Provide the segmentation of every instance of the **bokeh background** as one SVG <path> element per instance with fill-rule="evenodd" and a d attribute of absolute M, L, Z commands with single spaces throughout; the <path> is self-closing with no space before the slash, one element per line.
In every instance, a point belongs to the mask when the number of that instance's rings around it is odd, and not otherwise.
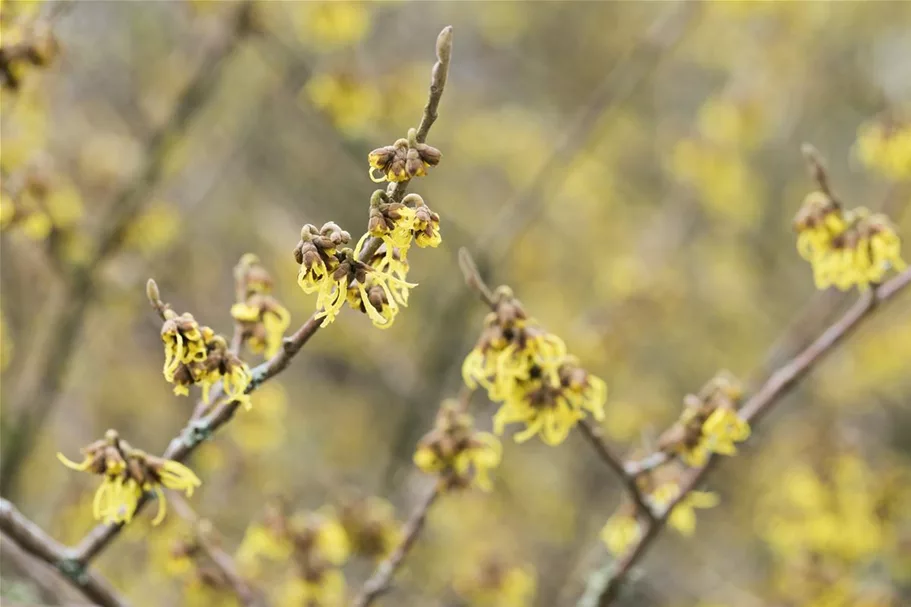
<path fill-rule="evenodd" d="M 847 205 L 888 210 L 906 239 L 911 235 L 911 186 L 860 162 L 855 141 L 864 125 L 901 115 L 911 100 L 911 2 L 668 2 L 275 2 L 256 5 L 256 34 L 232 34 L 236 4 L 215 2 L 85 2 L 37 10 L 49 18 L 61 49 L 48 67 L 27 72 L 17 93 L 2 93 L 2 166 L 4 187 L 37 171 L 51 191 L 37 206 L 48 219 L 10 223 L 1 234 L 3 441 L 25 438 L 27 449 L 3 495 L 62 542 L 75 543 L 90 527 L 95 480 L 59 466 L 55 451 L 71 456 L 110 427 L 139 447 L 160 453 L 190 415 L 194 400 L 173 396 L 161 373 L 160 323 L 144 299 L 145 280 L 155 277 L 167 302 L 222 332 L 231 333 L 232 268 L 243 253 L 255 252 L 271 272 L 295 328 L 312 313 L 315 298 L 299 291 L 292 252 L 302 224 L 334 220 L 357 236 L 364 230 L 370 193 L 366 154 L 417 126 L 426 97 L 435 38 L 443 25 L 454 25 L 455 43 L 449 82 L 429 142 L 444 153 L 441 165 L 411 185 L 442 218 L 442 246 L 413 252 L 409 278 L 421 284 L 391 330 L 379 330 L 350 310 L 309 342 L 288 371 L 253 395 L 254 409 L 239 416 L 196 454 L 191 464 L 205 483 L 190 503 L 219 529 L 230 552 L 270 499 L 280 496 L 299 509 L 316 510 L 361 495 L 384 495 L 404 519 L 428 480 L 410 464 L 415 443 L 430 426 L 440 401 L 459 392 L 461 360 L 473 345 L 485 311 L 463 284 L 455 253 L 467 246 L 493 284 L 509 283 L 530 311 L 610 386 L 604 431 L 623 450 L 647 445 L 678 416 L 683 396 L 726 368 L 753 386 L 830 324 L 855 296 L 814 291 L 809 266 L 796 255 L 791 220 L 812 184 L 800 155 L 800 143 L 812 142 L 827 159 L 833 187 Z M 709 478 L 722 504 L 701 514 L 695 538 L 666 535 L 654 545 L 618 604 L 642 606 L 896 607 L 911 603 L 911 304 L 906 295 L 881 312 L 798 386 L 754 432 L 755 438 Z M 473 491 L 445 496 L 385 605 L 574 605 L 590 569 L 606 557 L 597 533 L 621 500 L 621 488 L 582 440 L 574 436 L 559 448 L 505 441 L 492 493 Z M 154 530 L 143 514 L 99 560 L 96 566 L 137 605 L 228 604 L 228 595 L 199 593 L 194 571 L 168 568 L 168 544 L 186 530 L 175 513 Z M 125 191 L 138 212 L 86 294 L 73 286 L 66 269 L 86 259 L 98 228 L 122 211 Z M 537 591 L 482 604 L 452 583 L 495 561 L 534 575 Z M 4 541 L 3 597 L 52 604 L 55 599 L 28 578 Z M 173 115 L 183 90 L 203 77 L 207 92 L 188 102 L 184 123 L 163 144 L 153 136 Z M 13 423 L 37 401 L 47 403 L 48 416 L 27 430 Z M 489 428 L 491 408 L 479 396 L 472 407 L 479 425 Z M 345 569 L 354 590 L 371 570 L 368 562 Z"/>

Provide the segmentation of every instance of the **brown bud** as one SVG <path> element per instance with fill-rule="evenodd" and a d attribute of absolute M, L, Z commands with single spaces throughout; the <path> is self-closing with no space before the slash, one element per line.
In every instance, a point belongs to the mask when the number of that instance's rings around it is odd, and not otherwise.
<path fill-rule="evenodd" d="M 415 148 L 421 160 L 431 166 L 437 166 L 441 159 L 441 153 L 438 149 L 426 144 L 420 143 Z"/>

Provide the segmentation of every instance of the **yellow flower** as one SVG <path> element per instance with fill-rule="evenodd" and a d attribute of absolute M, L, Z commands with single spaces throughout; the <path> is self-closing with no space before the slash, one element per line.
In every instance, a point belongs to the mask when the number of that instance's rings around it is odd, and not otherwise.
<path fill-rule="evenodd" d="M 747 440 L 750 435 L 750 428 L 748 423 L 737 415 L 736 411 L 723 407 L 719 407 L 708 417 L 703 426 L 703 434 L 708 444 L 707 448 L 716 453 L 727 455 L 733 455 L 737 453 L 735 442 L 741 442 Z"/>
<path fill-rule="evenodd" d="M 243 538 L 235 556 L 239 568 L 252 577 L 258 576 L 260 569 L 259 561 L 264 558 L 276 562 L 283 562 L 291 557 L 293 550 L 293 545 L 286 537 L 277 533 L 270 527 L 257 523 L 253 523 L 247 527 Z"/>
<path fill-rule="evenodd" d="M 902 180 L 911 178 L 911 123 L 886 125 L 879 122 L 872 122 L 859 127 L 855 151 L 863 164 L 891 179 Z"/>
<path fill-rule="evenodd" d="M 105 476 L 93 499 L 93 517 L 108 523 L 130 522 L 140 499 L 146 491 L 152 491 L 159 500 L 159 512 L 151 524 L 156 525 L 163 520 L 166 510 L 165 498 L 160 486 L 185 492 L 189 497 L 201 482 L 189 468 L 177 462 L 152 456 L 131 447 L 117 435 L 115 431 L 109 429 L 104 439 L 95 442 L 83 449 L 84 459 L 79 463 L 73 462 L 58 452 L 57 457 L 65 466 L 78 471 L 87 471 Z"/>
<path fill-rule="evenodd" d="M 248 336 L 246 342 L 254 353 L 263 353 L 265 357 L 270 358 L 276 355 L 280 349 L 285 332 L 290 324 L 290 313 L 272 297 L 263 293 L 253 293 L 246 301 L 234 304 L 231 309 L 231 314 L 233 318 L 244 325 Z"/>
<path fill-rule="evenodd" d="M 110 476 L 106 476 L 97 490 L 93 502 L 93 514 L 94 518 L 109 524 L 113 523 L 130 522 L 135 512 L 139 499 L 143 493 L 134 479 L 125 480 L 123 476 Z"/>
<path fill-rule="evenodd" d="M 165 348 L 165 361 L 163 371 L 165 377 L 168 381 L 173 383 L 175 374 L 180 364 L 188 364 L 205 361 L 207 354 L 207 349 L 200 327 L 191 314 L 187 313 L 179 316 L 168 308 L 164 313 L 165 318 L 161 331 L 161 335 Z"/>
<path fill-rule="evenodd" d="M 364 3 L 349 2 L 324 1 L 303 3 L 292 5 L 292 23 L 301 41 L 322 51 L 333 48 L 349 46 L 361 40 L 369 31 L 371 20 L 370 11 Z"/>
<path fill-rule="evenodd" d="M 585 416 L 582 412 L 573 408 L 567 398 L 557 389 L 551 387 L 540 380 L 529 381 L 523 388 L 517 388 L 511 396 L 505 400 L 494 416 L 494 429 L 497 434 L 503 434 L 506 424 L 515 423 L 524 423 L 527 427 L 513 437 L 516 442 L 522 443 L 539 434 L 546 444 L 556 446 L 563 442 L 577 422 Z"/>
<path fill-rule="evenodd" d="M 523 442 L 539 434 L 545 443 L 554 446 L 563 442 L 577 422 L 585 417 L 586 412 L 590 412 L 597 421 L 604 418 L 603 408 L 606 397 L 606 386 L 603 381 L 577 366 L 577 360 L 573 357 L 566 357 L 563 363 L 552 374 L 528 380 L 514 380 L 500 408 L 494 416 L 494 427 L 497 434 L 501 434 L 506 424 L 520 422 L 525 423 L 527 428 L 513 437 L 518 442 Z"/>
<path fill-rule="evenodd" d="M 300 607 L 305 605 L 309 607 L 342 607 L 345 599 L 345 582 L 343 574 L 336 569 L 323 569 L 310 579 L 306 579 L 299 577 L 293 579 L 285 585 L 279 604 L 283 607 Z"/>
<path fill-rule="evenodd" d="M 668 524 L 685 536 L 690 536 L 695 532 L 696 520 L 695 508 L 703 509 L 715 507 L 719 502 L 718 495 L 712 492 L 691 491 L 674 506 L 668 517 Z M 680 487 L 675 483 L 666 483 L 661 485 L 650 494 L 649 499 L 656 506 L 663 508 L 669 507 L 680 494 Z"/>
<path fill-rule="evenodd" d="M 409 129 L 408 137 L 397 140 L 394 144 L 373 150 L 368 155 L 369 173 L 371 180 L 377 183 L 385 181 L 396 182 L 407 181 L 415 177 L 427 175 L 426 169 L 437 165 L 442 157 L 440 151 L 433 147 L 416 141 L 416 129 Z"/>
<path fill-rule="evenodd" d="M 601 530 L 600 536 L 602 540 L 613 555 L 618 556 L 626 552 L 626 550 L 641 538 L 642 530 L 635 516 L 624 512 L 620 512 L 612 516 Z"/>
<path fill-rule="evenodd" d="M 410 267 L 406 256 L 407 248 L 395 248 L 389 249 L 387 244 L 383 244 L 369 264 L 378 271 L 390 275 L 396 280 L 390 281 L 387 285 L 395 301 L 403 306 L 407 306 L 411 286 L 405 280 Z"/>
<path fill-rule="evenodd" d="M 416 244 L 420 247 L 436 247 L 441 243 L 440 224 L 440 218 L 438 214 L 431 211 L 421 200 L 421 204 L 417 206 L 414 212 L 414 218 L 412 230 Z"/>
<path fill-rule="evenodd" d="M 372 496 L 365 499 L 359 499 L 349 502 L 342 506 L 339 516 L 339 520 L 345 531 L 353 553 L 378 560 L 384 558 L 398 546 L 402 539 L 401 525 L 396 519 L 395 512 L 391 504 L 382 498 Z"/>
<path fill-rule="evenodd" d="M 413 458 L 415 465 L 424 472 L 440 475 L 451 487 L 462 487 L 473 483 L 483 490 L 488 492 L 492 487 L 488 472 L 499 465 L 503 450 L 498 439 L 489 433 L 474 431 L 473 420 L 469 414 L 462 412 L 455 401 L 447 400 L 442 405 L 438 413 L 434 429 L 423 437 L 419 442 Z"/>
<path fill-rule="evenodd" d="M 536 592 L 536 579 L 534 570 L 528 566 L 510 566 L 497 560 L 489 559 L 478 564 L 474 558 L 471 571 L 457 576 L 454 583 L 455 591 L 474 606 L 483 607 L 527 607 L 533 604 Z"/>

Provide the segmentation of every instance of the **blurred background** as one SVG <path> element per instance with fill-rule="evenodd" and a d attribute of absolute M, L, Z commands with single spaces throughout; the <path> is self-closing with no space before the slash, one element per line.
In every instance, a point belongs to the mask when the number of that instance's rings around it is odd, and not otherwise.
<path fill-rule="evenodd" d="M 800 154 L 801 142 L 812 142 L 827 159 L 833 188 L 845 204 L 888 211 L 904 237 L 911 235 L 911 184 L 900 173 L 862 162 L 856 140 L 871 124 L 892 124 L 911 108 L 911 3 L 567 2 L 257 2 L 251 29 L 237 29 L 238 4 L 223 2 L 78 2 L 52 7 L 3 1 L 7 16 L 47 21 L 60 46 L 47 67 L 30 69 L 3 91 L 1 164 L 5 196 L 30 179 L 44 185 L 14 204 L 19 216 L 5 223 L 1 242 L 3 495 L 63 543 L 76 543 L 93 525 L 90 503 L 98 480 L 58 465 L 57 450 L 76 460 L 78 449 L 115 428 L 134 445 L 159 454 L 187 420 L 195 400 L 173 396 L 161 373 L 160 321 L 145 302 L 144 283 L 153 276 L 173 308 L 230 335 L 234 266 L 243 253 L 255 252 L 274 277 L 276 295 L 292 314 L 292 330 L 313 313 L 315 297 L 300 292 L 292 252 L 303 224 L 336 221 L 356 238 L 365 230 L 370 193 L 366 154 L 417 127 L 426 98 L 435 39 L 444 25 L 454 26 L 454 52 L 446 92 L 428 142 L 443 152 L 441 165 L 411 185 L 441 217 L 442 246 L 412 251 L 409 279 L 420 284 L 391 330 L 376 330 L 365 316 L 349 311 L 314 337 L 284 374 L 255 393 L 253 405 L 199 450 L 190 463 L 204 483 L 190 504 L 218 528 L 230 553 L 276 497 L 304 511 L 338 506 L 354 496 L 383 495 L 403 520 L 429 480 L 410 463 L 416 441 L 430 428 L 440 401 L 459 392 L 461 361 L 473 345 L 486 312 L 463 284 L 455 253 L 467 246 L 492 284 L 510 284 L 529 311 L 610 387 L 604 432 L 621 450 L 648 446 L 680 414 L 682 398 L 724 368 L 754 386 L 836 319 L 857 295 L 814 291 L 809 265 L 797 256 L 790 220 L 813 187 Z M 724 460 L 706 487 L 721 494 L 720 506 L 701 512 L 694 538 L 665 533 L 636 570 L 618 605 L 665 607 L 898 607 L 911 601 L 911 302 L 906 294 L 862 327 L 765 418 L 739 456 Z M 574 605 L 589 571 L 606 557 L 597 533 L 620 502 L 623 489 L 575 434 L 559 448 L 505 440 L 492 491 L 449 494 L 433 509 L 427 530 L 383 605 Z M 196 570 L 169 566 L 169 547 L 187 526 L 174 512 L 154 530 L 143 513 L 96 564 L 135 605 L 230 604 L 229 594 L 205 586 Z M 4 541 L 4 600 L 56 604 L 52 591 L 34 583 Z M 93 235 L 122 219 L 119 231 L 89 284 L 71 278 L 98 250 Z M 357 589 L 372 566 L 355 560 L 344 570 L 350 589 Z M 478 425 L 489 429 L 492 409 L 479 394 L 472 406 Z M 496 572 L 519 570 L 532 584 L 501 584 Z M 484 595 L 471 587 L 487 583 L 500 589 Z"/>

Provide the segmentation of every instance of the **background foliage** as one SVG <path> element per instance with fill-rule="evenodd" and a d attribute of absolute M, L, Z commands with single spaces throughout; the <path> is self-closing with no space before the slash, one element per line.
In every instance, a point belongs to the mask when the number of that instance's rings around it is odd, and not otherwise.
<path fill-rule="evenodd" d="M 365 155 L 415 126 L 425 99 L 433 40 L 442 25 L 452 24 L 457 35 L 449 84 L 430 140 L 445 160 L 419 188 L 442 218 L 443 244 L 412 266 L 412 301 L 391 330 L 375 331 L 363 315 L 348 313 L 314 338 L 288 372 L 256 393 L 253 406 L 196 456 L 192 465 L 204 482 L 192 505 L 220 529 L 230 550 L 273 496 L 311 510 L 361 494 L 384 495 L 404 514 L 424 480 L 410 463 L 415 443 L 431 424 L 439 401 L 458 391 L 460 361 L 472 346 L 484 312 L 462 285 L 455 252 L 466 245 L 495 283 L 509 282 L 530 311 L 611 387 L 604 429 L 611 440 L 633 447 L 653 439 L 678 416 L 682 398 L 722 368 L 756 381 L 835 318 L 846 298 L 814 291 L 808 265 L 796 255 L 790 221 L 811 184 L 799 155 L 800 142 L 811 141 L 827 156 L 835 190 L 847 204 L 889 210 L 903 235 L 911 234 L 911 187 L 862 166 L 854 145 L 862 123 L 910 108 L 911 3 L 506 3 L 262 3 L 257 13 L 262 32 L 238 43 L 213 94 L 184 137 L 169 143 L 162 178 L 126 235 L 124 251 L 106 264 L 52 414 L 36 435 L 18 483 L 7 495 L 62 542 L 76 542 L 90 527 L 91 483 L 56 464 L 55 451 L 73 452 L 111 427 L 154 452 L 163 449 L 189 415 L 192 401 L 173 396 L 161 376 L 160 324 L 147 307 L 143 284 L 153 275 L 172 304 L 225 333 L 231 328 L 232 268 L 242 254 L 253 250 L 271 272 L 295 327 L 311 313 L 312 299 L 298 290 L 291 252 L 302 224 L 333 220 L 359 235 L 370 194 Z M 736 459 L 725 461 L 711 483 L 723 504 L 702 514 L 694 538 L 663 537 L 622 604 L 666 606 L 897 606 L 911 602 L 911 374 L 911 319 L 906 298 L 877 317 L 788 397 Z M 230 3 L 77 3 L 54 21 L 62 52 L 49 70 L 29 74 L 16 98 L 4 92 L 0 167 L 7 176 L 38 160 L 51 175 L 57 200 L 47 202 L 53 227 L 79 229 L 53 246 L 64 259 L 79 260 L 89 249 L 84 237 L 109 214 L 113 194 L 135 178 L 145 153 L 143 143 L 167 115 L 190 74 L 223 29 Z M 452 582 L 491 558 L 537 573 L 536 605 L 554 605 L 574 599 L 590 566 L 604 553 L 596 535 L 622 494 L 586 446 L 575 436 L 559 449 L 507 441 L 492 493 L 454 493 L 441 501 L 389 605 L 464 605 Z M 45 320 L 61 303 L 62 282 L 46 259 L 47 229 L 20 224 L 2 237 L 3 418 L 19 382 L 52 339 Z M 144 515 L 97 564 L 139 606 L 213 601 L 188 591 L 194 575 L 169 568 L 168 545 L 182 530 L 177 515 L 152 532 Z M 4 594 L 26 590 L 4 569 Z M 354 565 L 347 574 L 354 584 L 370 570 Z M 476 418 L 490 420 L 477 399 Z"/>

